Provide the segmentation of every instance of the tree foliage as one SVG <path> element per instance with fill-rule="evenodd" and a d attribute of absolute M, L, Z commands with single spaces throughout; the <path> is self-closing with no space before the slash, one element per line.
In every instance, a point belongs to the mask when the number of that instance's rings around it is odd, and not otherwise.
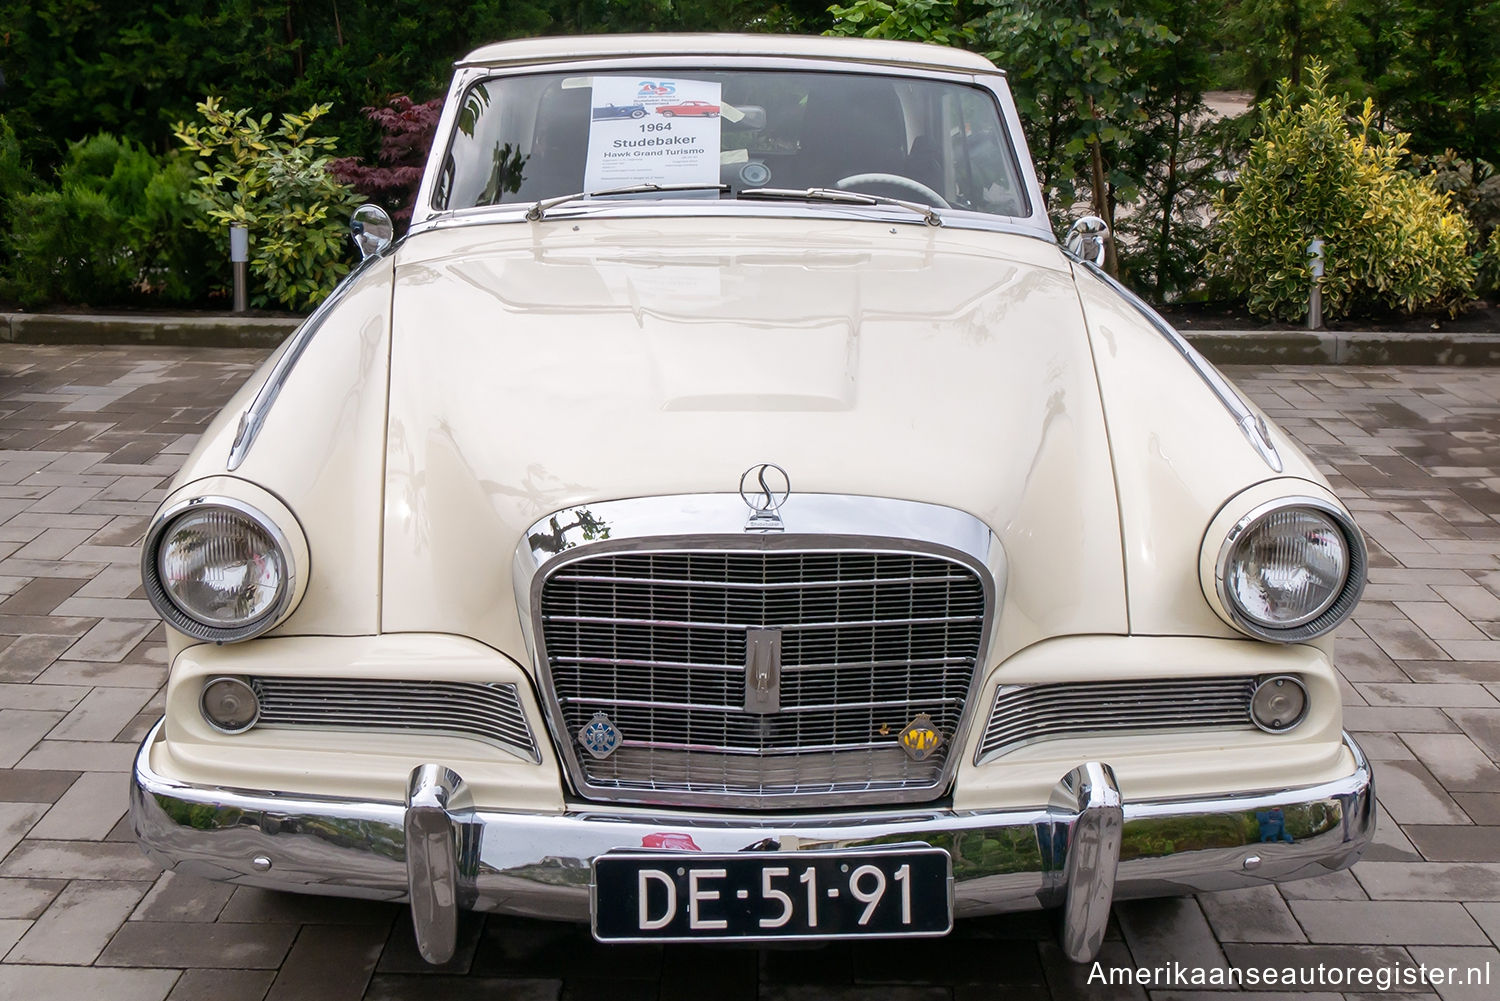
<path fill-rule="evenodd" d="M 136 302 L 188 302 L 205 292 L 202 264 L 206 242 L 187 227 L 189 208 L 186 199 L 193 172 L 180 158 L 159 158 L 128 141 L 102 134 L 71 144 L 53 189 L 19 190 L 6 199 L 10 227 L 5 239 L 12 256 L 3 269 L 3 282 L 9 294 L 26 304 L 60 301 L 96 305 Z M 0 175 L 7 174 L 7 155 L 0 150 Z"/>
<path fill-rule="evenodd" d="M 1304 313 L 1313 276 L 1308 247 L 1315 236 L 1326 243 L 1326 272 L 1321 282 L 1326 313 L 1336 318 L 1376 303 L 1407 310 L 1451 304 L 1471 293 L 1475 265 L 1468 252 L 1470 229 L 1466 219 L 1430 181 L 1401 169 L 1407 136 L 1385 134 L 1377 128 L 1373 103 L 1368 100 L 1352 123 L 1343 113 L 1347 98 L 1328 93 L 1325 68 L 1311 61 L 1301 89 L 1284 80 L 1268 110 L 1231 194 L 1217 200 L 1218 230 L 1215 249 L 1208 260 L 1211 269 L 1243 291 L 1253 312 L 1293 320 Z"/>
<path fill-rule="evenodd" d="M 411 217 L 427 154 L 433 141 L 443 102 L 437 99 L 418 104 L 405 95 L 393 95 L 384 106 L 363 108 L 364 113 L 382 131 L 378 163 L 371 165 L 354 156 L 333 160 L 329 168 L 338 180 L 352 187 L 365 197 L 383 205 L 400 231 L 404 231 Z"/>
<path fill-rule="evenodd" d="M 329 172 L 335 139 L 311 135 L 312 125 L 328 111 L 328 105 L 314 105 L 305 112 L 284 114 L 273 131 L 270 113 L 257 119 L 248 109 L 225 111 L 217 97 L 210 97 L 196 108 L 203 121 L 177 123 L 174 134 L 194 157 L 199 172 L 189 201 L 202 212 L 193 218 L 200 229 L 223 237 L 232 225 L 245 226 L 250 234 L 250 272 L 257 278 L 256 305 L 273 301 L 292 309 L 309 308 L 324 299 L 348 270 L 347 220 L 359 198 Z"/>

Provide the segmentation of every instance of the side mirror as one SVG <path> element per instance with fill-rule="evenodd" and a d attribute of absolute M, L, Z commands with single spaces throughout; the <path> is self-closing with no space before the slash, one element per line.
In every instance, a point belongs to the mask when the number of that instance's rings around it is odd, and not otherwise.
<path fill-rule="evenodd" d="M 1065 248 L 1074 255 L 1099 267 L 1103 267 L 1106 257 L 1106 243 L 1111 237 L 1110 229 L 1107 223 L 1098 216 L 1089 215 L 1081 218 L 1072 225 L 1065 239 Z"/>
<path fill-rule="evenodd" d="M 385 250 L 393 242 L 394 230 L 392 221 L 387 213 L 377 205 L 365 204 L 356 209 L 351 216 L 350 227 L 351 237 L 363 258 L 367 259 Z"/>

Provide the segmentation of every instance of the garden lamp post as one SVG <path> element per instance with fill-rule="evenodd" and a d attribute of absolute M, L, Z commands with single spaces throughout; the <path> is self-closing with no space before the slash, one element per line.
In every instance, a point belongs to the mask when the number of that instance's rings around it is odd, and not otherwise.
<path fill-rule="evenodd" d="M 233 311 L 239 313 L 245 312 L 248 307 L 247 282 L 248 274 L 248 228 L 235 225 L 230 227 L 230 248 L 233 273 Z"/>
<path fill-rule="evenodd" d="M 1321 282 L 1325 269 L 1324 239 L 1316 237 L 1311 240 L 1308 248 L 1309 258 L 1311 262 L 1312 280 L 1309 296 L 1309 306 L 1307 318 L 1307 330 L 1317 330 L 1323 328 Z"/>

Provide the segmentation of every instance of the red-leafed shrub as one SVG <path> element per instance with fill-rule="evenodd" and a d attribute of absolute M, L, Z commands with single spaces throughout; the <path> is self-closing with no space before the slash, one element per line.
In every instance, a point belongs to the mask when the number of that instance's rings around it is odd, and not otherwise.
<path fill-rule="evenodd" d="M 384 107 L 364 107 L 363 113 L 380 128 L 382 135 L 377 165 L 367 165 L 355 157 L 335 159 L 328 168 L 336 178 L 389 210 L 398 230 L 404 230 L 410 220 L 425 161 L 434 137 L 443 101 L 440 97 L 424 103 L 417 103 L 405 95 L 393 95 Z"/>

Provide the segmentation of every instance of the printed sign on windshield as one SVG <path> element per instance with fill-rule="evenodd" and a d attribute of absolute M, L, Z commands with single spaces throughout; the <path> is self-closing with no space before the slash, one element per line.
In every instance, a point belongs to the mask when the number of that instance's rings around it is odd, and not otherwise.
<path fill-rule="evenodd" d="M 591 121 L 584 186 L 591 191 L 638 184 L 716 184 L 719 180 L 720 144 L 720 84 L 702 81 L 679 79 L 595 76 L 593 80 Z"/>

